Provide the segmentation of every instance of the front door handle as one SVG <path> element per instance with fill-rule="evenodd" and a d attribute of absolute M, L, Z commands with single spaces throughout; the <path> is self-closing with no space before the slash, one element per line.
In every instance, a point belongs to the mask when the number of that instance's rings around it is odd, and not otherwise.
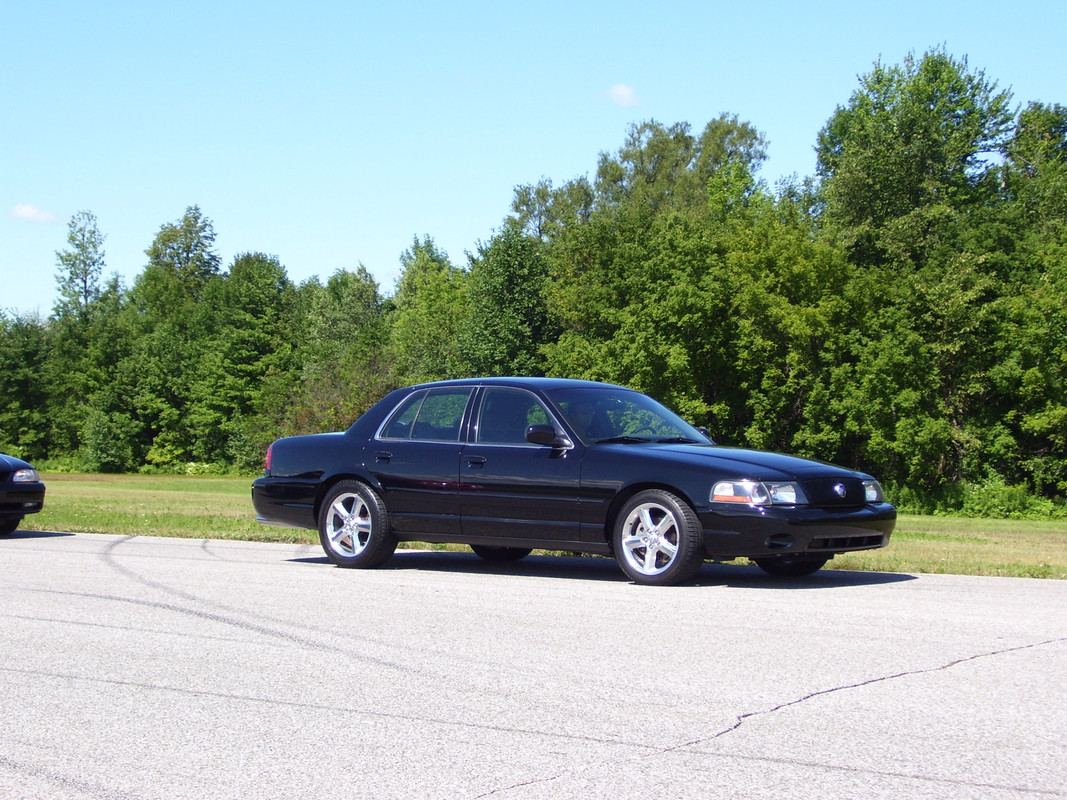
<path fill-rule="evenodd" d="M 466 462 L 468 467 L 480 467 L 484 465 L 487 461 L 486 457 L 480 456 L 465 456 Z"/>

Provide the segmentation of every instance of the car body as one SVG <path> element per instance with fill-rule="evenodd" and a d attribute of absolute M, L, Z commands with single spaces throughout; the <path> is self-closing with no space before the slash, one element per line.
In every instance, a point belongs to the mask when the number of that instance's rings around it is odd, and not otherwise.
<path fill-rule="evenodd" d="M 28 462 L 0 453 L 0 535 L 8 535 L 16 530 L 26 514 L 42 511 L 46 488 L 35 469 Z"/>
<path fill-rule="evenodd" d="M 864 473 L 793 456 L 716 445 L 704 434 L 646 395 L 612 384 L 548 378 L 484 378 L 423 384 L 390 392 L 344 432 L 277 439 L 268 451 L 264 476 L 253 481 L 252 500 L 260 523 L 317 529 L 326 555 L 339 566 L 366 567 L 384 564 L 400 541 L 463 542 L 489 560 L 517 559 L 536 549 L 612 555 L 635 583 L 670 584 L 690 579 L 703 561 L 749 557 L 770 574 L 798 576 L 816 571 L 837 553 L 885 547 L 895 524 L 896 510 L 884 500 L 878 481 Z"/>

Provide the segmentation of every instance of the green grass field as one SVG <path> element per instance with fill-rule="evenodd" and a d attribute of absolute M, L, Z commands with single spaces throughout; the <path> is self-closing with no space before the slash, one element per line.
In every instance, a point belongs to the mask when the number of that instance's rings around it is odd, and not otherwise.
<path fill-rule="evenodd" d="M 44 512 L 25 518 L 23 529 L 214 539 L 233 539 L 303 543 L 317 543 L 315 531 L 262 526 L 255 522 L 251 503 L 249 478 L 121 475 L 47 474 L 43 477 L 48 487 Z M 827 566 L 838 569 L 913 573 L 921 572 L 997 576 L 1067 579 L 1067 522 L 1027 522 L 939 517 L 902 516 L 888 549 L 839 556 Z"/>

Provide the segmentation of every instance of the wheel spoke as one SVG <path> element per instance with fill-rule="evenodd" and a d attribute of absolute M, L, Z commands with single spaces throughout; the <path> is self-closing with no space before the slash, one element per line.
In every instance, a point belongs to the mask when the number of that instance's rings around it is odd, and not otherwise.
<path fill-rule="evenodd" d="M 657 571 L 657 555 L 658 551 L 652 547 L 647 547 L 645 551 L 643 563 L 643 568 L 646 573 L 651 574 Z"/>
<path fill-rule="evenodd" d="M 678 549 L 675 543 L 665 539 L 661 539 L 658 545 L 658 551 L 664 554 L 668 561 L 668 562 L 674 559 Z"/>
<path fill-rule="evenodd" d="M 657 533 L 658 524 L 653 520 L 650 507 L 641 507 L 639 514 L 641 525 L 648 534 L 653 534 Z"/>

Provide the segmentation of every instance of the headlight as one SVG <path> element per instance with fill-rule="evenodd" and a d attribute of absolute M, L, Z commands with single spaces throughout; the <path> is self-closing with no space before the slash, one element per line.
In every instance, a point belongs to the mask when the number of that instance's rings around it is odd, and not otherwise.
<path fill-rule="evenodd" d="M 775 505 L 802 505 L 808 502 L 800 485 L 793 482 L 760 482 L 748 480 L 720 481 L 713 486 L 710 495 L 711 502 L 732 503 L 760 506 Z"/>
<path fill-rule="evenodd" d="M 869 503 L 880 503 L 884 501 L 884 496 L 882 488 L 877 480 L 863 480 L 863 484 L 865 491 L 865 500 Z"/>
<path fill-rule="evenodd" d="M 14 483 L 24 483 L 39 482 L 39 476 L 36 470 L 31 468 L 26 469 L 20 469 L 13 473 L 12 479 Z"/>

